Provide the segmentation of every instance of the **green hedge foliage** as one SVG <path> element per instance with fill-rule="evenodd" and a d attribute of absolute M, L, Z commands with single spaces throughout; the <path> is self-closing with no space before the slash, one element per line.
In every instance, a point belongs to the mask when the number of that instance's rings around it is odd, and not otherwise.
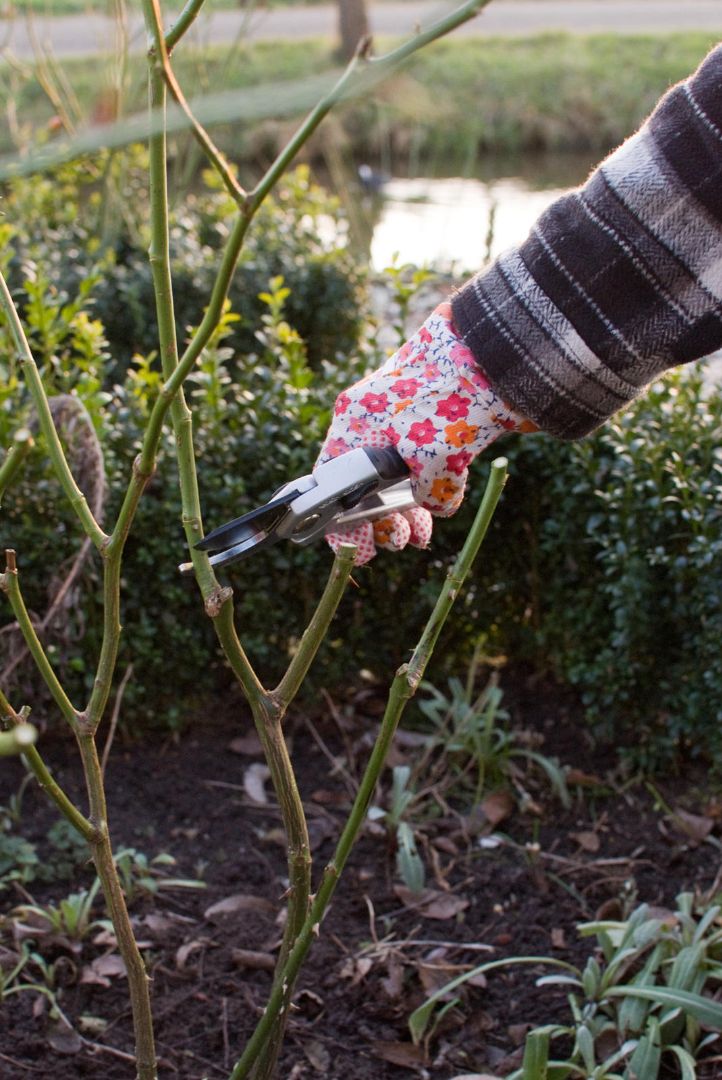
<path fill-rule="evenodd" d="M 540 436 L 510 437 L 488 450 L 474 468 L 470 494 L 457 517 L 437 523 L 432 551 L 382 555 L 356 574 L 313 674 L 311 687 L 340 688 L 365 667 L 385 679 L 410 653 L 447 567 L 463 541 L 493 457 L 502 452 L 510 457 L 510 479 L 474 575 L 436 652 L 434 680 L 463 665 L 482 631 L 515 659 L 529 659 L 578 687 L 595 733 L 614 740 L 646 768 L 667 766 L 679 751 L 713 760 L 722 752 L 722 502 L 722 393 L 705 389 L 697 372 L 671 374 L 601 432 L 573 445 Z M 310 470 L 336 393 L 383 358 L 369 327 L 348 357 L 337 349 L 351 322 L 358 326 L 358 276 L 337 236 L 343 231 L 338 209 L 300 172 L 266 211 L 257 244 L 260 274 L 280 266 L 260 254 L 265 239 L 275 248 L 284 273 L 248 283 L 241 318 L 233 302 L 189 384 L 206 527 L 213 527 L 267 499 L 284 480 Z M 131 291 L 140 287 L 131 274 L 118 277 L 117 254 L 82 237 L 88 222 L 71 208 L 77 181 L 68 169 L 52 185 L 44 181 L 10 192 L 11 212 L 0 225 L 0 261 L 10 269 L 29 335 L 51 393 L 69 393 L 83 400 L 103 447 L 108 488 L 107 519 L 117 510 L 160 377 L 152 348 L 122 363 L 123 343 L 111 343 L 98 313 L 101 297 L 122 323 Z M 136 732 L 150 725 L 181 726 L 208 708 L 209 695 L 232 686 L 195 588 L 176 571 L 185 552 L 171 436 L 167 433 L 156 474 L 145 493 L 128 545 L 123 581 L 123 640 L 119 676 L 132 661 L 134 671 L 124 699 L 124 722 Z M 269 682 L 280 673 L 318 597 L 332 560 L 322 544 L 304 550 L 281 544 L 229 569 L 243 642 Z M 81 538 L 39 451 L 2 504 L 0 544 L 17 548 L 27 603 L 41 617 Z M 101 634 L 99 566 L 94 555 L 85 566 L 79 591 L 48 644 L 54 660 L 80 701 L 92 676 Z M 314 266 L 332 268 L 314 314 L 326 336 L 324 352 L 313 358 L 290 313 L 298 309 L 291 282 L 310 288 L 302 248 L 308 239 Z M 6 447 L 18 425 L 33 420 L 5 332 L 0 328 L 0 446 Z M 190 242 L 175 249 L 191 281 L 208 234 L 227 227 L 226 197 L 217 194 L 197 200 L 194 219 L 181 227 Z M 15 675 L 23 701 L 37 698 L 25 665 Z M 182 303 L 178 306 L 183 326 L 194 321 Z M 48 222 L 42 233 L 31 235 L 31 222 Z M 113 303 L 108 281 L 121 282 Z M 142 327 L 150 347 L 152 318 Z M 248 345 L 239 349 L 239 327 Z"/>

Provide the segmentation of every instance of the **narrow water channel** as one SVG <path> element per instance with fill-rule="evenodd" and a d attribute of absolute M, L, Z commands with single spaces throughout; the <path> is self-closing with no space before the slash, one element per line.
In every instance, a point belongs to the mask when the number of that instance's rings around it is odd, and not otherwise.
<path fill-rule="evenodd" d="M 584 181 L 594 163 L 587 158 L 564 156 L 551 162 L 546 158 L 535 166 L 534 159 L 526 161 L 520 172 L 518 162 L 488 166 L 473 176 L 413 177 L 377 177 L 378 192 L 372 202 L 370 226 L 370 258 L 373 268 L 380 271 L 392 263 L 434 267 L 458 275 L 476 270 L 511 246 L 522 241 L 541 212 L 566 190 Z"/>

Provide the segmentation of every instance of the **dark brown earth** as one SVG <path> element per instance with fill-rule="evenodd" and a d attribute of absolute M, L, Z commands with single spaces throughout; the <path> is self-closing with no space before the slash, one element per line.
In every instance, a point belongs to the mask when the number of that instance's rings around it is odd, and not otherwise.
<path fill-rule="evenodd" d="M 518 774 L 515 801 L 486 804 L 491 813 L 512 811 L 497 827 L 506 839 L 497 848 L 479 845 L 492 826 L 460 799 L 449 798 L 441 808 L 429 798 L 419 831 L 431 886 L 449 900 L 440 920 L 405 906 L 397 893 L 393 853 L 382 826 L 366 829 L 354 852 L 299 984 L 279 1073 L 282 1080 L 322 1077 L 356 1080 L 404 1080 L 404 1076 L 446 1080 L 468 1072 L 504 1075 L 518 1065 L 527 1026 L 566 1017 L 563 993 L 533 984 L 541 969 L 519 967 L 490 974 L 486 986 L 467 987 L 431 1039 L 426 1054 L 410 1046 L 407 1017 L 433 987 L 485 960 L 532 953 L 582 963 L 590 945 L 579 941 L 574 926 L 603 910 L 614 918 L 631 899 L 669 906 L 681 890 L 708 890 L 718 870 L 718 852 L 666 819 L 653 790 L 609 774 L 617 759 L 610 749 L 590 747 L 574 699 L 519 675 L 505 675 L 512 726 L 533 733 L 541 751 L 574 768 L 574 808 L 564 811 L 538 773 Z M 219 702 L 214 716 L 198 721 L 178 742 L 154 740 L 143 746 L 115 744 L 108 771 L 110 819 L 116 847 L 131 846 L 151 857 L 165 851 L 176 858 L 174 877 L 204 878 L 206 890 L 161 890 L 133 900 L 131 908 L 152 978 L 161 1077 L 197 1080 L 227 1076 L 264 1004 L 271 973 L 243 966 L 238 949 L 272 954 L 278 944 L 285 871 L 284 845 L 276 808 L 252 802 L 243 786 L 245 771 L 261 754 L 233 752 L 228 744 L 250 730 L 240 701 Z M 132 1033 L 123 975 L 109 975 L 106 986 L 81 982 L 92 961 L 108 953 L 107 939 L 90 935 L 75 953 L 63 941 L 44 945 L 45 958 L 57 961 L 58 1003 L 79 1034 L 59 1041 L 53 1031 L 45 999 L 31 990 L 5 998 L 0 1009 L 0 1078 L 133 1080 Z M 356 696 L 331 719 L 327 709 L 313 720 L 314 732 L 302 716 L 290 718 L 293 756 L 308 811 L 317 869 L 329 858 L 349 803 L 345 780 L 326 755 L 343 755 L 348 772 L 359 770 L 378 719 L 380 700 L 367 692 Z M 720 804 L 702 783 L 688 778 L 656 783 L 665 803 L 704 816 L 718 834 Z M 79 792 L 81 782 L 72 742 L 46 735 L 42 749 L 67 791 Z M 21 830 L 40 845 L 55 816 L 34 786 L 24 793 Z M 27 884 L 37 903 L 46 903 L 93 881 L 89 870 L 72 882 Z M 21 779 L 19 763 L 5 761 L 0 772 L 0 802 L 6 803 Z M 1 894 L 6 947 L 12 944 L 10 910 L 25 899 L 16 885 Z M 254 898 L 232 914 L 204 916 L 213 903 L 238 894 Z M 411 760 L 420 749 L 401 745 L 394 760 Z M 522 788 L 527 794 L 525 810 L 518 805 Z"/>

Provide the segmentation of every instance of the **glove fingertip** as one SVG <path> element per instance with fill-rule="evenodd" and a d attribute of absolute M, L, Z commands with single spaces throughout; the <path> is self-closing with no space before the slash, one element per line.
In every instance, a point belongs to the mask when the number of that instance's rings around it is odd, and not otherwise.
<path fill-rule="evenodd" d="M 398 513 L 393 513 L 384 518 L 378 519 L 373 523 L 373 530 L 374 540 L 377 546 L 386 550 L 400 551 L 409 543 L 411 529 L 408 520 Z"/>
<path fill-rule="evenodd" d="M 417 507 L 407 511 L 404 515 L 409 523 L 410 529 L 409 543 L 416 548 L 424 549 L 428 547 L 431 541 L 433 528 L 433 521 L 431 513 L 426 509 L 422 507 Z"/>
<path fill-rule="evenodd" d="M 342 544 L 354 544 L 357 549 L 354 561 L 354 566 L 360 566 L 365 564 L 375 557 L 376 551 L 373 529 L 370 523 L 365 522 L 352 529 L 335 532 L 327 532 L 324 538 L 335 554 Z"/>

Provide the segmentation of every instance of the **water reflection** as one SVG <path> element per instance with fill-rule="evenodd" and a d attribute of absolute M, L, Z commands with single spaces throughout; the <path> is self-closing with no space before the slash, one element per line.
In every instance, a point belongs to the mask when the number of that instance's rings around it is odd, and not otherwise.
<path fill-rule="evenodd" d="M 373 267 L 380 271 L 394 260 L 450 270 L 456 274 L 476 270 L 507 248 L 522 241 L 541 212 L 563 192 L 584 180 L 591 166 L 587 159 L 566 159 L 564 170 L 522 170 L 478 177 L 408 178 L 388 177 L 381 186 L 375 203 L 370 241 L 370 256 Z"/>

